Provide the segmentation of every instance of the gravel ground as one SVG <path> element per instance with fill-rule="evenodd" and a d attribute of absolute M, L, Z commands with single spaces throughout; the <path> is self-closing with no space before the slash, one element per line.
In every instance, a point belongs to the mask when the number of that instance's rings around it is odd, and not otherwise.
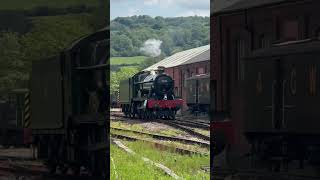
<path fill-rule="evenodd" d="M 167 135 L 169 135 L 164 133 L 166 132 L 175 132 L 175 133 L 174 137 L 183 138 L 197 141 L 206 142 L 208 142 L 201 139 L 195 137 L 183 131 L 170 126 L 162 123 L 154 122 L 146 122 L 138 120 L 134 120 L 130 119 L 130 120 L 123 122 L 119 121 L 117 122 L 121 123 L 121 127 L 128 129 L 134 129 L 133 126 L 137 127 L 137 126 L 142 128 L 144 132 L 154 133 Z"/>

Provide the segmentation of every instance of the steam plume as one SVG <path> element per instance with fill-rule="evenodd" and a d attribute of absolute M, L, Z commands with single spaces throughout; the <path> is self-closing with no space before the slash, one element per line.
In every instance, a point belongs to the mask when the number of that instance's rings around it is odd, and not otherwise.
<path fill-rule="evenodd" d="M 151 39 L 147 39 L 149 40 L 145 41 L 143 45 L 140 49 L 144 54 L 148 56 L 155 57 L 159 56 L 161 54 L 161 50 L 160 47 L 162 43 L 162 41 L 161 40 Z"/>

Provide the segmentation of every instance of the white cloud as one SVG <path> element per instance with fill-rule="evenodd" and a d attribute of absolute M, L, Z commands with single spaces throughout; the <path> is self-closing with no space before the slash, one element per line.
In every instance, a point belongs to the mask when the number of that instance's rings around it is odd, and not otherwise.
<path fill-rule="evenodd" d="M 140 10 L 136 8 L 129 8 L 128 12 L 128 16 L 132 16 L 137 15 L 139 14 Z"/>
<path fill-rule="evenodd" d="M 210 10 L 203 10 L 197 9 L 199 10 L 189 10 L 184 12 L 177 15 L 176 17 L 181 17 L 181 16 L 183 17 L 194 16 L 198 15 L 196 16 L 204 16 L 202 17 L 206 16 L 210 16 Z"/>
<path fill-rule="evenodd" d="M 166 6 L 170 5 L 184 7 L 182 8 L 195 9 L 209 9 L 210 7 L 210 0 L 144 0 L 144 5 L 153 6 Z"/>
<path fill-rule="evenodd" d="M 190 9 L 204 9 L 202 10 L 210 9 L 210 0 L 177 0 L 179 1 L 179 5 L 182 7 Z"/>
<path fill-rule="evenodd" d="M 159 2 L 159 0 L 144 0 L 144 5 L 150 6 L 154 5 L 157 5 Z"/>
<path fill-rule="evenodd" d="M 177 0 L 145 0 L 143 1 L 144 5 L 151 6 L 155 6 L 168 7 L 169 5 L 173 5 Z"/>

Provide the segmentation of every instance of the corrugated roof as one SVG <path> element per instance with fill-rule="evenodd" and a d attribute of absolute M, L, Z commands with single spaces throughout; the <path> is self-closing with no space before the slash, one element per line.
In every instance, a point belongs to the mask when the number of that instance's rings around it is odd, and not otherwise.
<path fill-rule="evenodd" d="M 206 51 L 210 49 L 210 45 L 205 45 L 207 46 L 203 46 L 195 48 L 180 52 L 177 53 L 164 59 L 157 63 L 145 69 L 144 70 L 144 71 L 148 71 L 157 70 L 159 66 L 163 66 L 166 68 L 174 67 L 180 65 Z"/>
<path fill-rule="evenodd" d="M 300 1 L 298 0 L 241 0 L 237 2 L 224 8 L 222 8 L 214 12 L 215 13 L 222 13 L 239 10 L 243 10 L 251 8 L 263 6 L 267 5 L 276 4 L 284 2 L 289 2 Z M 304 0 L 299 0 L 302 1 Z"/>
<path fill-rule="evenodd" d="M 211 3 L 211 13 L 215 13 L 221 11 L 221 10 L 226 8 L 241 0 L 213 0 L 213 3 Z"/>
<path fill-rule="evenodd" d="M 190 64 L 204 61 L 209 61 L 210 59 L 210 49 L 207 50 L 200 54 L 181 64 L 182 65 Z"/>

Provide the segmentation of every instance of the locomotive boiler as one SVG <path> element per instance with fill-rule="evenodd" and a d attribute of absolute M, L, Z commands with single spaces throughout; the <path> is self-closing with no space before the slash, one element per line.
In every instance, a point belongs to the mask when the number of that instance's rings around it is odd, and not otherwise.
<path fill-rule="evenodd" d="M 176 98 L 173 91 L 174 87 L 174 82 L 172 78 L 163 72 L 164 71 L 161 66 L 157 71 L 149 72 L 140 72 L 132 77 L 126 80 L 120 82 L 120 102 L 123 113 L 127 116 L 133 117 L 137 116 L 142 119 L 152 119 L 159 118 L 170 119 L 174 119 L 177 111 L 182 107 L 182 99 Z"/>

